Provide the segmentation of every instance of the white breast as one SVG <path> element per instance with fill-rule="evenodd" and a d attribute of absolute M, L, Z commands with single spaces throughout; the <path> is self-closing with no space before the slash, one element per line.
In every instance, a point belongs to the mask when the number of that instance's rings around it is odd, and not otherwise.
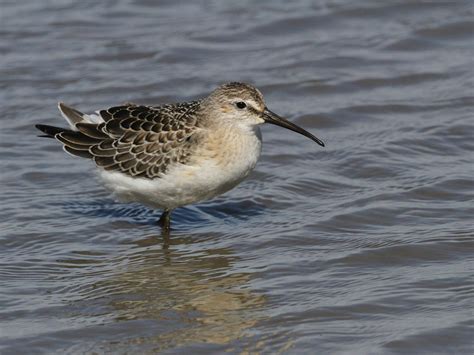
<path fill-rule="evenodd" d="M 106 185 L 121 201 L 134 201 L 146 204 L 152 207 L 172 209 L 181 206 L 212 198 L 229 190 L 241 182 L 255 166 L 261 151 L 261 136 L 259 128 L 255 127 L 251 130 L 236 133 L 231 130 L 224 132 L 213 132 L 208 141 L 202 142 L 194 157 L 188 165 L 178 164 L 171 166 L 165 175 L 156 179 L 134 178 L 118 172 L 111 172 L 100 169 L 100 174 Z"/>

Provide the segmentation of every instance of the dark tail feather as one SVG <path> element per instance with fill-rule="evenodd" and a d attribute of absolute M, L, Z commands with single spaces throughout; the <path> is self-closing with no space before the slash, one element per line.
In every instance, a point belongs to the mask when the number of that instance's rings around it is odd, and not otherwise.
<path fill-rule="evenodd" d="M 39 130 L 46 134 L 44 135 L 39 136 L 42 137 L 54 138 L 56 134 L 67 131 L 71 131 L 68 129 L 62 128 L 53 126 L 40 124 L 36 124 L 35 127 Z"/>

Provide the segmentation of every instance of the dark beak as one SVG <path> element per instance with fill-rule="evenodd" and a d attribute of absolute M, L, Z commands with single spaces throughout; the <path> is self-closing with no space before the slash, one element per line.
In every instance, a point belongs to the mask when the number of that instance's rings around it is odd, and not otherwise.
<path fill-rule="evenodd" d="M 285 119 L 269 110 L 266 107 L 263 113 L 263 118 L 267 124 L 268 123 L 274 124 L 288 129 L 301 134 L 311 139 L 320 145 L 324 147 L 326 145 L 322 141 L 307 131 L 293 123 Z"/>

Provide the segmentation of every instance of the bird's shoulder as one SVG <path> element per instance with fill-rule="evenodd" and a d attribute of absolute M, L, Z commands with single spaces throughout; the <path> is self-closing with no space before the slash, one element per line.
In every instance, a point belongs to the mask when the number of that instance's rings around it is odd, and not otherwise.
<path fill-rule="evenodd" d="M 158 133 L 162 131 L 166 132 L 183 130 L 187 132 L 199 127 L 199 113 L 200 101 L 193 101 L 180 103 L 166 104 L 155 106 L 138 105 L 130 103 L 105 109 L 98 112 L 105 124 L 103 127 L 106 131 L 121 131 L 129 129 L 138 131 L 139 130 Z"/>

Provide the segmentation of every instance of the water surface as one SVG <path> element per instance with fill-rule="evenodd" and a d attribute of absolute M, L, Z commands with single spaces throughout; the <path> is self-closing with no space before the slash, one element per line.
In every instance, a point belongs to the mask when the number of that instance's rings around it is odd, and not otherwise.
<path fill-rule="evenodd" d="M 309 1 L 224 4 L 217 2 L 123 0 L 119 1 L 3 1 L 1 7 L 1 116 L 0 307 L 0 347 L 2 354 L 25 353 L 242 353 L 472 353 L 473 349 L 473 137 L 473 8 L 469 1 Z M 235 80 L 253 83 L 264 93 L 269 108 L 308 129 L 327 143 L 324 149 L 305 138 L 273 126 L 263 127 L 264 152 L 254 174 L 237 188 L 217 199 L 176 210 L 170 244 L 165 245 L 155 222 L 160 213 L 138 205 L 116 203 L 100 185 L 89 162 L 66 155 L 52 140 L 36 138 L 35 123 L 61 124 L 55 103 L 60 100 L 86 111 L 106 107 L 127 101 L 152 104 L 200 98 L 220 83 Z"/>

